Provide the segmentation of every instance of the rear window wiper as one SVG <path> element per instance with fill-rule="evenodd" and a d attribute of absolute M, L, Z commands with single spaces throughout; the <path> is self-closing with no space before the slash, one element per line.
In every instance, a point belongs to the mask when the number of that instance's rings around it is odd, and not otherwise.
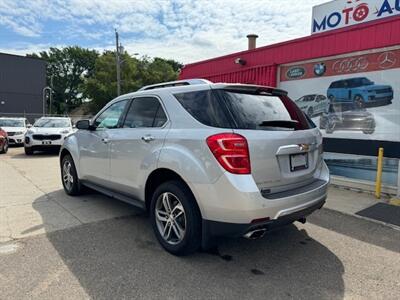
<path fill-rule="evenodd" d="M 273 120 L 269 121 L 263 121 L 262 123 L 258 124 L 258 126 L 263 127 L 273 127 L 290 128 L 294 129 L 298 127 L 299 122 L 295 120 Z"/>

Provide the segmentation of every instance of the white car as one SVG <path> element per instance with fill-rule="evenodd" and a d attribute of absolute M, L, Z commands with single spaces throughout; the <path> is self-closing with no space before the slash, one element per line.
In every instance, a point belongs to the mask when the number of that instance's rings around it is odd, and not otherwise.
<path fill-rule="evenodd" d="M 26 155 L 30 155 L 34 153 L 34 151 L 41 150 L 46 150 L 54 148 L 60 148 L 64 141 L 65 137 L 72 133 L 73 133 L 73 129 L 71 119 L 67 117 L 42 117 L 35 122 L 33 126 L 26 132 L 24 142 L 24 147 Z"/>
<path fill-rule="evenodd" d="M 8 136 L 8 141 L 10 145 L 23 145 L 24 143 L 24 136 L 27 131 L 29 124 L 28 120 L 25 118 L 19 118 L 3 117 L 1 118 L 0 119 L 0 127 L 7 132 Z"/>
<path fill-rule="evenodd" d="M 311 118 L 317 115 L 327 112 L 328 107 L 329 105 L 329 101 L 326 96 L 322 95 L 314 94 L 310 94 L 312 95 L 306 95 L 302 97 L 295 101 L 299 108 Z"/>

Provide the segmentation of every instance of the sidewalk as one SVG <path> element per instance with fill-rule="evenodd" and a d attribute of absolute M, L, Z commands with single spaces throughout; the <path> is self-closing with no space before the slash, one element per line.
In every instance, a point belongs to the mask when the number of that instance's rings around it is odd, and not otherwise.
<path fill-rule="evenodd" d="M 376 199 L 373 194 L 349 189 L 334 185 L 330 185 L 328 198 L 324 207 L 325 208 L 337 211 L 349 215 L 370 220 L 371 221 L 381 223 L 396 229 L 400 229 L 400 227 L 397 221 L 400 221 L 400 206 L 389 205 L 390 197 L 384 196 L 380 199 Z"/>

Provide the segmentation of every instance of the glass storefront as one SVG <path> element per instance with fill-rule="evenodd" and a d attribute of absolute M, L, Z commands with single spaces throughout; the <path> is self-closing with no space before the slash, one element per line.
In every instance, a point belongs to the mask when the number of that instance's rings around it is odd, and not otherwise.
<path fill-rule="evenodd" d="M 324 158 L 329 168 L 332 175 L 334 175 L 368 181 L 375 182 L 376 178 L 377 162 L 377 158 L 375 157 L 352 155 L 348 155 L 337 153 L 324 153 Z M 398 178 L 398 168 L 399 160 L 395 159 L 385 158 L 383 161 L 382 184 L 395 187 L 397 186 Z"/>

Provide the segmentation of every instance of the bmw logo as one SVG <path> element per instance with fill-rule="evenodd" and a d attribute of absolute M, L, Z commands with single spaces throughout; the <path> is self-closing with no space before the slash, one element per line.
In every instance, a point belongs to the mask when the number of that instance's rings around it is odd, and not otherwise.
<path fill-rule="evenodd" d="M 315 65 L 314 66 L 314 73 L 316 76 L 320 76 L 324 75 L 326 71 L 326 67 L 325 63 L 319 63 Z"/>

